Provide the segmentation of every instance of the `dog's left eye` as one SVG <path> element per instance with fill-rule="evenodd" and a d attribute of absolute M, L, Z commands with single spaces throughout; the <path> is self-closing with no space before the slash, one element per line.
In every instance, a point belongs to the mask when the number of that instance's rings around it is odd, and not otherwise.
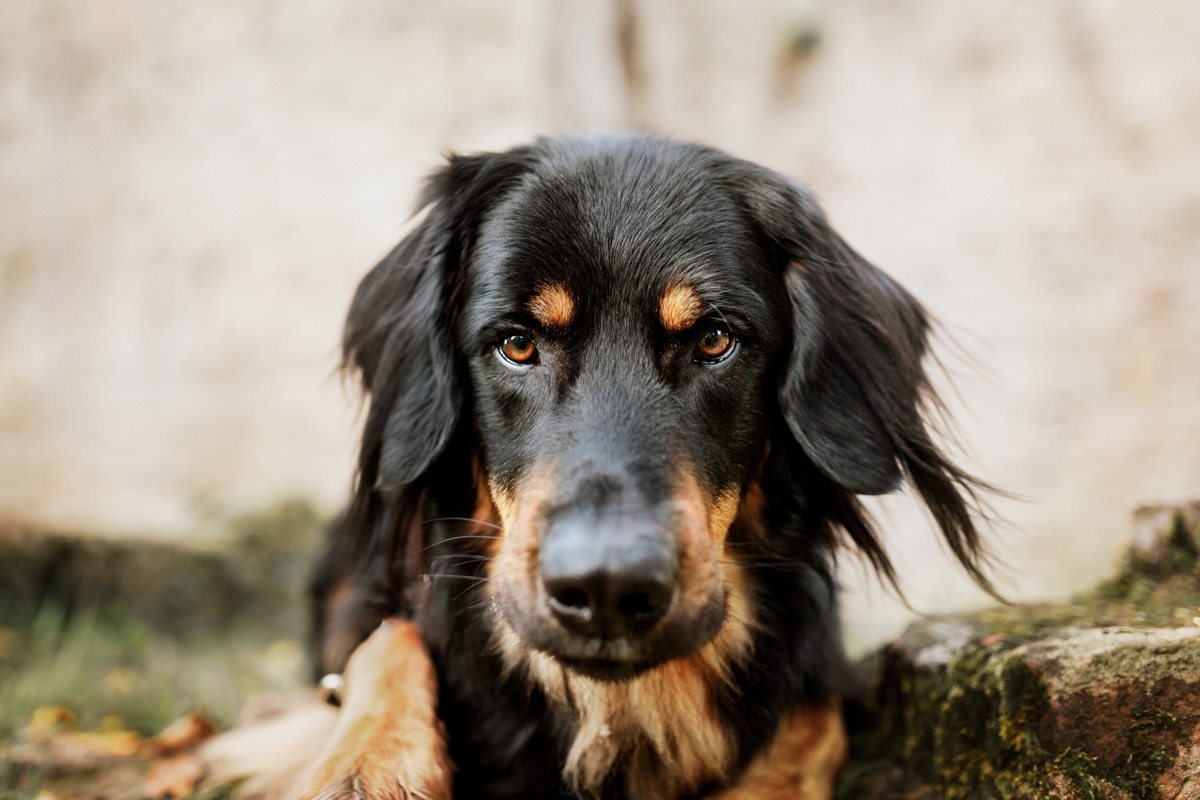
<path fill-rule="evenodd" d="M 730 356 L 736 348 L 738 340 L 729 330 L 719 327 L 714 327 L 704 332 L 698 341 L 695 348 L 695 356 L 697 361 L 703 364 L 714 364 L 722 362 Z"/>
<path fill-rule="evenodd" d="M 532 339 L 522 334 L 514 334 L 505 338 L 497 348 L 497 352 L 502 359 L 514 365 L 523 366 L 534 363 L 537 359 L 538 351 L 536 346 Z"/>

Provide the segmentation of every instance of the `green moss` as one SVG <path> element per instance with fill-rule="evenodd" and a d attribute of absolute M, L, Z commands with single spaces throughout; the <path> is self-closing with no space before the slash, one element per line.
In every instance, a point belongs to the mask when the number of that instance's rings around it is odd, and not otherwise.
<path fill-rule="evenodd" d="M 1183 514 L 1175 513 L 1162 537 L 1162 552 L 1152 558 L 1144 552 L 1132 548 L 1126 555 L 1122 568 L 1117 575 L 1099 584 L 1096 589 L 1082 596 L 1086 600 L 1097 603 L 1134 604 L 1151 618 L 1165 621 L 1178 618 L 1176 612 L 1181 602 L 1188 605 L 1200 598 L 1200 527 L 1189 533 Z"/>
<path fill-rule="evenodd" d="M 1113 784 L 1126 791 L 1136 798 L 1152 798 L 1158 795 L 1158 777 L 1174 763 L 1175 756 L 1160 749 L 1158 734 L 1173 732 L 1179 726 L 1175 715 L 1153 705 L 1152 698 L 1144 697 L 1132 713 L 1132 720 L 1123 733 L 1126 746 L 1129 754 L 1125 761 L 1108 771 L 1108 775 Z"/>
<path fill-rule="evenodd" d="M 1032 672 L 1020 646 L 1040 642 L 1070 641 L 1069 630 L 1117 627 L 1132 629 L 1188 627 L 1200 610 L 1200 531 L 1189 531 L 1178 513 L 1165 532 L 1156 559 L 1131 550 L 1116 576 L 1066 602 L 1000 607 L 919 626 L 912 636 L 926 635 L 930 646 L 955 640 L 946 631 L 957 631 L 966 641 L 939 666 L 910 664 L 915 640 L 908 641 L 905 655 L 885 652 L 873 667 L 881 674 L 880 692 L 852 737 L 852 763 L 839 788 L 838 798 L 895 797 L 879 787 L 882 774 L 928 786 L 936 796 L 954 800 L 972 798 L 1157 798 L 1160 776 L 1173 765 L 1179 744 L 1197 721 L 1180 721 L 1169 710 L 1171 701 L 1146 690 L 1138 695 L 1136 686 L 1167 686 L 1179 677 L 1200 674 L 1200 644 L 1193 638 L 1168 639 L 1161 643 L 1104 648 L 1086 657 L 1086 669 L 1052 676 L 1058 682 L 1102 683 L 1122 696 L 1124 728 L 1115 732 L 1105 760 L 1077 745 L 1053 751 L 1038 733 L 1050 707 L 1043 679 Z M 1114 764 L 1111 752 L 1121 753 Z"/>
<path fill-rule="evenodd" d="M 916 770 L 948 799 L 973 797 L 980 786 L 994 786 L 1002 797 L 1020 796 L 1021 782 L 1008 767 L 1030 763 L 1038 752 L 1036 724 L 1046 703 L 1042 687 L 1020 658 L 1009 653 L 997 653 L 973 643 L 964 649 L 946 668 L 913 678 L 918 695 L 929 702 L 913 705 L 905 733 L 905 761 L 922 767 Z"/>
<path fill-rule="evenodd" d="M 883 712 L 880 727 L 854 736 L 855 762 L 873 765 L 870 769 L 853 770 L 843 777 L 840 798 L 862 797 L 871 777 L 887 765 L 901 765 L 947 800 L 963 800 L 980 797 L 1011 798 L 1041 798 L 1074 792 L 1067 797 L 1108 798 L 1120 790 L 1136 800 L 1157 797 L 1159 775 L 1172 765 L 1175 757 L 1161 749 L 1162 733 L 1171 731 L 1176 722 L 1172 715 L 1155 707 L 1148 697 L 1123 734 L 1128 756 L 1117 765 L 1105 765 L 1089 754 L 1073 747 L 1057 754 L 1048 751 L 1039 739 L 1038 726 L 1049 706 L 1045 688 L 1018 652 L 972 643 L 963 648 L 949 664 L 939 669 L 909 671 L 897 683 L 904 704 L 900 713 Z"/>

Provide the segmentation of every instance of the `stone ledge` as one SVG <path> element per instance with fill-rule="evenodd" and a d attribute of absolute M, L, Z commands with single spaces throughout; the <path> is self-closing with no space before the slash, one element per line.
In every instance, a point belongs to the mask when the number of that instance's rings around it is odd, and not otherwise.
<path fill-rule="evenodd" d="M 921 621 L 872 658 L 876 686 L 866 707 L 852 713 L 852 760 L 838 793 L 841 798 L 924 800 L 935 798 L 1163 798 L 1200 800 L 1200 501 L 1141 508 L 1135 517 L 1137 534 L 1120 573 L 1091 591 L 1060 604 L 1015 606 Z"/>

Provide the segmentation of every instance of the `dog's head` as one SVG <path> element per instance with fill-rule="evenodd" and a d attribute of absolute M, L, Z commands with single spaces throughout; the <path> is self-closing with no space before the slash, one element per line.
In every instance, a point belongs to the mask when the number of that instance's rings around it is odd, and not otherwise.
<path fill-rule="evenodd" d="M 970 515 L 971 482 L 932 443 L 923 414 L 929 391 L 922 363 L 928 331 L 927 315 L 906 291 L 852 250 L 833 230 L 809 194 L 774 173 L 710 149 L 649 138 L 550 140 L 504 153 L 454 158 L 429 181 L 424 221 L 364 280 L 354 300 L 346 329 L 346 360 L 360 371 L 370 398 L 352 517 L 412 565 L 429 546 L 426 518 L 445 513 L 475 488 L 479 507 L 496 509 L 498 528 L 483 554 L 488 594 L 512 638 L 579 673 L 617 680 L 697 650 L 724 629 L 751 624 L 753 584 L 745 570 L 767 554 L 778 568 L 832 547 L 832 526 L 840 527 L 888 577 L 892 567 L 855 495 L 889 493 L 907 477 L 931 510 L 955 555 L 981 581 L 978 540 Z"/>

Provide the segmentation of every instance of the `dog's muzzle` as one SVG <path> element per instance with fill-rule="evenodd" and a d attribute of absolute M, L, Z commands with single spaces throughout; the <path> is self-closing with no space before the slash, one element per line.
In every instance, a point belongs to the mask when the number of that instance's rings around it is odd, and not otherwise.
<path fill-rule="evenodd" d="M 585 514 L 556 521 L 544 536 L 539 553 L 539 569 L 546 604 L 554 618 L 564 627 L 577 634 L 598 639 L 635 638 L 647 632 L 666 615 L 675 594 L 677 560 L 667 538 L 654 528 L 639 529 L 636 522 L 617 530 L 599 530 Z"/>

